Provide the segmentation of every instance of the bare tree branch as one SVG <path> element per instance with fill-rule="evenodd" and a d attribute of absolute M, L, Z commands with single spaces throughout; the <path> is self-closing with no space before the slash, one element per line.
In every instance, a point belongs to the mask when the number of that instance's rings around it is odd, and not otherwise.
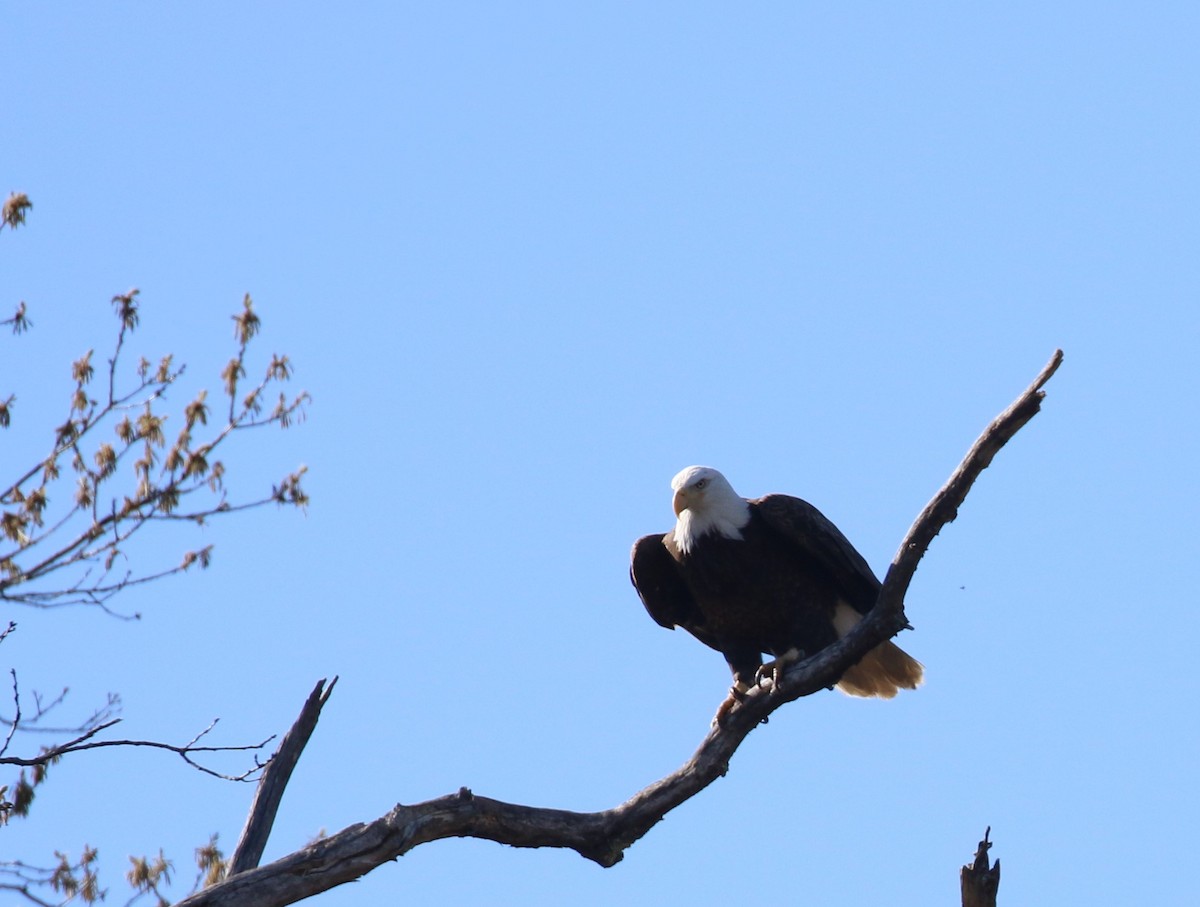
<path fill-rule="evenodd" d="M 91 739 L 99 733 L 119 723 L 123 719 L 115 718 L 91 728 L 70 741 L 45 749 L 35 757 L 0 756 L 0 765 L 13 765 L 27 767 L 44 766 L 65 755 L 88 750 L 111 747 L 142 747 L 165 750 L 176 754 L 195 769 L 223 780 L 238 781 L 251 781 L 267 764 L 256 759 L 253 767 L 238 775 L 222 774 L 196 761 L 193 756 L 203 753 L 249 752 L 261 750 L 274 739 L 274 735 L 256 744 L 215 746 L 199 746 L 196 742 L 207 735 L 217 725 L 217 719 L 183 746 L 154 741 L 124 739 L 95 741 Z"/>
<path fill-rule="evenodd" d="M 278 807 L 292 772 L 317 723 L 322 709 L 337 682 L 335 676 L 326 688 L 324 678 L 316 684 L 296 721 L 284 737 L 279 748 L 261 775 L 252 806 L 240 838 L 228 865 L 227 877 L 257 867 L 271 831 Z"/>
<path fill-rule="evenodd" d="M 24 722 L 17 673 L 11 669 L 14 714 L 11 720 L 0 718 L 0 724 L 8 725 L 8 729 L 0 746 L 0 765 L 44 768 L 65 755 L 92 749 L 118 746 L 163 749 L 178 755 L 193 768 L 224 780 L 243 781 L 256 780 L 256 775 L 268 765 L 255 758 L 254 766 L 238 775 L 222 774 L 196 761 L 195 754 L 259 751 L 272 740 L 273 736 L 257 744 L 218 746 L 197 745 L 216 727 L 217 719 L 182 746 L 153 741 L 133 740 L 91 740 L 95 736 L 119 723 L 122 719 L 112 716 L 119 705 L 119 698 L 110 694 L 106 705 L 96 711 L 80 726 L 67 731 L 77 735 L 66 742 L 42 749 L 38 755 L 27 757 L 6 755 L 16 732 L 63 730 L 28 726 L 36 723 L 65 699 L 66 689 L 47 705 L 35 691 L 36 713 Z M 0 643 L 16 629 L 16 622 L 10 622 L 0 633 Z"/>
<path fill-rule="evenodd" d="M 731 758 L 744 738 L 781 705 L 834 684 L 847 667 L 857 662 L 868 650 L 908 626 L 903 609 L 904 596 L 921 557 L 942 527 L 953 519 L 972 484 L 1002 446 L 1037 412 L 1044 395 L 1042 388 L 1061 363 L 1062 353 L 1058 350 L 1032 385 L 988 426 L 946 484 L 922 512 L 906 536 L 888 572 L 875 607 L 846 638 L 788 669 L 778 689 L 757 688 L 717 726 L 711 729 L 693 756 L 679 769 L 612 809 L 589 813 L 517 805 L 474 795 L 469 789 L 411 806 L 401 804 L 373 822 L 356 824 L 267 865 L 239 873 L 180 902 L 180 907 L 281 907 L 355 879 L 422 844 L 449 837 L 476 837 L 520 847 L 566 847 L 606 868 L 622 860 L 623 852 L 673 809 L 726 773 Z"/>
<path fill-rule="evenodd" d="M 94 709 L 88 717 L 70 726 L 49 726 L 41 723 L 49 714 L 65 703 L 70 689 L 64 687 L 58 694 L 48 701 L 44 700 L 41 694 L 35 690 L 31 694 L 34 701 L 34 711 L 32 715 L 19 715 L 11 719 L 0 716 L 0 726 L 16 727 L 23 734 L 51 734 L 60 735 L 81 733 L 116 716 L 120 712 L 122 704 L 119 694 L 109 693 L 104 704 Z M 20 703 L 15 701 L 16 711 L 20 712 Z M 14 701 L 18 698 L 14 687 Z"/>
<path fill-rule="evenodd" d="M 1045 393 L 1042 389 L 1063 362 L 1063 350 L 1056 350 L 1050 360 L 1027 389 L 985 429 L 947 482 L 927 505 L 909 531 L 888 573 L 880 599 L 880 604 L 890 604 L 889 598 L 902 597 L 924 552 L 943 526 L 956 518 L 958 510 L 975 480 L 991 462 L 997 452 L 1038 412 Z M 904 584 L 889 587 L 889 580 Z"/>

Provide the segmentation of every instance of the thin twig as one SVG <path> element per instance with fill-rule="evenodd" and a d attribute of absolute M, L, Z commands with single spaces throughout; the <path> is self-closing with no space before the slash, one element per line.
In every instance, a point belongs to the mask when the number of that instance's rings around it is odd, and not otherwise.
<path fill-rule="evenodd" d="M 14 707 L 14 716 L 3 744 L 0 748 L 0 756 L 3 756 L 7 751 L 21 720 L 21 709 L 17 673 L 15 669 L 10 669 L 12 679 L 12 683 Z M 13 625 L 10 625 L 10 631 Z"/>
<path fill-rule="evenodd" d="M 119 717 L 95 726 L 72 740 L 48 749 L 35 757 L 0 756 L 0 763 L 27 767 L 45 764 L 64 755 L 88 750 L 111 747 L 145 747 L 165 750 L 176 754 L 197 770 L 224 780 L 237 781 L 248 781 L 267 764 L 256 761 L 254 767 L 239 775 L 222 774 L 195 761 L 192 756 L 199 753 L 246 752 L 261 750 L 274 739 L 275 734 L 256 744 L 217 746 L 198 746 L 194 743 L 209 732 L 216 723 L 215 721 L 188 743 L 181 746 L 157 741 L 135 740 L 128 739 L 91 741 L 95 735 L 121 722 Z"/>

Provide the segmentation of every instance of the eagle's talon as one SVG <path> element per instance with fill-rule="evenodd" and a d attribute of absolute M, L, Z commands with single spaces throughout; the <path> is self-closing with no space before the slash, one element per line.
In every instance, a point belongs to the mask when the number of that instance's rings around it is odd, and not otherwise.
<path fill-rule="evenodd" d="M 762 687 L 764 680 L 770 680 L 770 686 L 772 691 L 778 690 L 780 681 L 789 666 L 801 660 L 804 656 L 803 650 L 793 647 L 772 661 L 765 663 L 756 671 L 755 680 L 756 686 Z"/>

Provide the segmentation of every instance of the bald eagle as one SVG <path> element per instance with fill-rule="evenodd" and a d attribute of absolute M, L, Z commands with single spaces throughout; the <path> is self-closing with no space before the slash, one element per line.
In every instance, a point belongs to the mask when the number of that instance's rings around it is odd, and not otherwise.
<path fill-rule="evenodd" d="M 671 483 L 676 524 L 670 532 L 644 536 L 636 541 L 631 552 L 631 579 L 650 616 L 664 628 L 682 627 L 706 645 L 724 654 L 735 681 L 718 719 L 765 676 L 775 680 L 786 665 L 822 649 L 848 633 L 873 606 L 882 585 L 866 562 L 839 530 L 810 503 L 777 493 L 753 500 L 742 499 L 718 470 L 696 465 L 678 472 Z M 844 673 L 836 686 L 852 696 L 892 698 L 901 689 L 914 689 L 922 680 L 923 666 L 890 641 L 884 641 Z M 776 661 L 763 665 L 763 652 L 774 656 Z"/>

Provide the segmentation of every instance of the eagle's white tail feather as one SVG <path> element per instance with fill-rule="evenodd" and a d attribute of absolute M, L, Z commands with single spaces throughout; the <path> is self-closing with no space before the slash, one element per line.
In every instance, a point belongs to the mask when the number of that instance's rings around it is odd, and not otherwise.
<path fill-rule="evenodd" d="M 860 661 L 845 672 L 837 685 L 843 692 L 853 696 L 891 698 L 901 689 L 915 689 L 923 680 L 923 666 L 891 641 L 885 641 L 867 653 Z M 840 637 L 846 635 L 861 619 L 861 615 L 843 602 L 839 602 L 834 614 L 834 624 Z"/>

